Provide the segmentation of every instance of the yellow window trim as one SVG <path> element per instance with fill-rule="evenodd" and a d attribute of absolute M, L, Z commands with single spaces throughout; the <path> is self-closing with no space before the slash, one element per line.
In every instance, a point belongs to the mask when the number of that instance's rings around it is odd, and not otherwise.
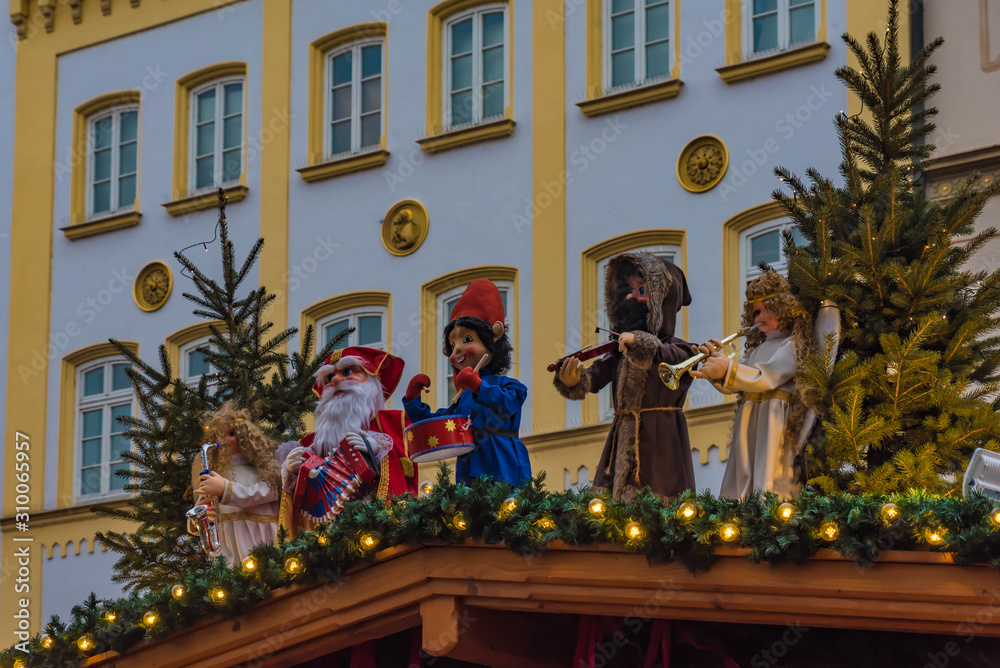
<path fill-rule="evenodd" d="M 218 207 L 218 194 L 217 189 L 203 193 L 162 204 L 169 215 L 177 217 L 196 211 L 214 208 Z M 248 193 L 248 188 L 245 183 L 245 173 L 240 176 L 240 184 L 224 187 L 223 192 L 227 199 L 227 203 L 230 204 L 244 200 Z"/>
<path fill-rule="evenodd" d="M 476 142 L 508 136 L 513 132 L 514 68 L 514 6 L 509 0 L 443 0 L 428 11 L 426 119 L 425 138 L 417 142 L 425 152 L 432 153 Z M 451 17 L 479 6 L 489 4 L 506 4 L 508 32 L 505 48 L 507 48 L 509 80 L 505 81 L 508 98 L 504 111 L 504 121 L 492 122 L 454 132 L 446 132 L 443 123 L 443 60 L 444 26 Z M 470 132 L 482 126 L 495 126 L 482 133 Z"/>
<path fill-rule="evenodd" d="M 724 0 L 723 20 L 725 28 L 725 43 L 726 65 L 716 70 L 727 84 L 745 79 L 822 60 L 830 48 L 827 42 L 827 0 L 817 0 L 820 4 L 820 21 L 817 27 L 816 42 L 807 46 L 777 53 L 772 56 L 744 61 L 743 54 L 743 39 L 742 0 Z M 864 1 L 873 6 L 878 5 L 880 13 L 884 13 L 884 5 Z M 813 49 L 807 56 L 796 52 Z M 791 54 L 796 54 L 791 58 L 782 58 Z"/>
<path fill-rule="evenodd" d="M 681 259 L 680 268 L 687 274 L 686 230 L 662 228 L 633 231 L 598 243 L 584 250 L 581 259 L 581 302 L 580 347 L 595 345 L 599 341 L 596 332 L 598 310 L 599 306 L 597 292 L 598 287 L 597 268 L 601 261 L 621 253 L 655 245 L 671 245 L 680 247 Z M 581 410 L 582 425 L 587 426 L 599 423 L 599 413 L 598 398 L 596 394 L 590 394 L 583 400 Z M 682 338 L 687 339 L 689 318 L 685 306 L 684 311 Z"/>
<path fill-rule="evenodd" d="M 105 357 L 120 355 L 120 351 L 109 342 L 104 342 L 82 348 L 63 357 L 61 367 L 60 400 L 58 449 L 59 457 L 56 508 L 66 508 L 74 506 L 75 433 L 76 390 L 77 370 L 80 365 Z M 139 343 L 132 341 L 119 341 L 135 355 L 139 355 Z"/>
<path fill-rule="evenodd" d="M 227 332 L 223 322 L 218 320 L 207 320 L 192 324 L 174 332 L 165 338 L 165 345 L 167 353 L 167 358 L 170 364 L 173 378 L 182 377 L 181 368 L 180 349 L 185 345 L 196 340 L 213 334 L 212 328 L 214 327 L 222 333 Z"/>
<path fill-rule="evenodd" d="M 60 228 L 68 239 L 74 240 L 138 225 L 141 218 L 141 212 L 133 210 L 67 226 Z M 135 205 L 138 206 L 138 198 Z"/>
<path fill-rule="evenodd" d="M 333 296 L 317 302 L 303 309 L 300 318 L 300 344 L 304 345 L 306 329 L 311 326 L 313 330 L 314 352 L 320 348 L 316 330 L 316 323 L 322 318 L 345 310 L 362 307 L 378 306 L 386 308 L 386 347 L 391 350 L 392 322 L 391 293 L 382 291 L 356 291 Z"/>
<path fill-rule="evenodd" d="M 442 293 L 463 286 L 476 279 L 483 278 L 493 281 L 505 281 L 513 283 L 514 295 L 513 303 L 516 310 L 520 308 L 518 268 L 498 265 L 485 265 L 454 271 L 429 281 L 421 286 L 420 351 L 420 369 L 409 374 L 424 373 L 431 379 L 431 388 L 436 388 L 439 381 L 437 372 L 438 358 L 442 355 L 440 342 L 443 329 L 446 323 L 438 323 L 438 298 Z M 510 334 L 513 347 L 512 369 L 516 369 L 519 351 L 519 320 L 515 319 L 514 331 Z M 436 390 L 426 400 L 433 411 L 437 408 Z"/>
<path fill-rule="evenodd" d="M 211 207 L 213 203 L 204 204 L 203 197 L 215 198 L 215 192 L 210 192 L 204 195 L 189 196 L 189 154 L 190 96 L 195 89 L 214 80 L 229 77 L 241 76 L 245 79 L 243 89 L 244 96 L 243 113 L 244 136 L 242 150 L 243 165 L 240 177 L 240 184 L 229 189 L 244 189 L 243 196 L 236 198 L 230 195 L 230 203 L 245 198 L 246 180 L 246 143 L 248 84 L 247 77 L 247 62 L 231 61 L 214 64 L 197 70 L 178 78 L 175 85 L 175 105 L 173 201 L 163 205 L 171 215 L 179 215 L 188 212 Z"/>
<path fill-rule="evenodd" d="M 141 93 L 137 90 L 123 90 L 108 93 L 95 97 L 77 106 L 73 112 L 71 160 L 70 225 L 62 229 L 70 239 L 99 233 L 128 226 L 122 225 L 107 227 L 85 233 L 83 229 L 70 231 L 72 227 L 87 225 L 92 221 L 87 221 L 86 202 L 88 151 L 88 120 L 95 115 L 120 106 L 141 104 Z M 136 198 L 134 202 L 133 211 L 120 214 L 115 214 L 99 219 L 101 222 L 135 212 L 137 216 L 132 225 L 138 224 L 139 201 L 138 197 L 141 171 L 137 170 Z M 137 133 L 137 165 L 141 165 L 141 108 Z"/>
<path fill-rule="evenodd" d="M 801 47 L 776 53 L 772 55 L 718 68 L 716 70 L 720 75 L 723 81 L 730 84 L 768 74 L 814 63 L 825 59 L 830 49 L 830 45 L 824 41 Z"/>
<path fill-rule="evenodd" d="M 324 133 L 326 121 L 326 58 L 329 53 L 357 41 L 375 38 L 383 38 L 383 62 L 387 61 L 388 45 L 387 22 L 369 22 L 352 25 L 327 34 L 313 41 L 309 47 L 308 74 L 309 91 L 308 108 L 308 145 L 307 166 L 297 170 L 305 182 L 312 182 L 352 172 L 382 166 L 388 161 L 387 140 L 387 99 L 388 95 L 387 72 L 382 71 L 383 96 L 382 128 L 379 150 L 361 153 L 336 160 L 325 160 L 326 152 L 324 144 Z"/>
<path fill-rule="evenodd" d="M 591 117 L 653 102 L 678 97 L 683 84 L 680 78 L 681 50 L 680 27 L 680 0 L 672 0 L 673 17 L 671 38 L 674 48 L 671 79 L 650 84 L 640 84 L 632 88 L 606 93 L 607 87 L 604 81 L 604 3 L 609 0 L 586 0 L 586 48 L 585 71 L 587 100 L 576 104 L 586 116 Z"/>
<path fill-rule="evenodd" d="M 748 208 L 734 215 L 723 223 L 722 270 L 722 322 L 724 331 L 718 334 L 725 336 L 738 330 L 744 297 L 741 286 L 740 265 L 740 237 L 741 233 L 761 223 L 788 216 L 785 209 L 774 200 Z"/>

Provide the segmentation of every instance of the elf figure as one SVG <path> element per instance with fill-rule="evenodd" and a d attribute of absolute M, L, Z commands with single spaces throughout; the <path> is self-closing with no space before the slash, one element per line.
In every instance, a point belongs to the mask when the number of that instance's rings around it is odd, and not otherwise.
<path fill-rule="evenodd" d="M 408 384 L 403 404 L 408 417 L 413 422 L 448 415 L 470 415 L 476 449 L 456 459 L 456 481 L 461 482 L 484 475 L 519 486 L 532 476 L 527 449 L 518 437 L 522 407 L 528 390 L 519 380 L 505 376 L 511 365 L 512 347 L 506 332 L 504 307 L 499 291 L 490 280 L 478 279 L 471 282 L 453 308 L 443 334 L 443 354 L 447 356 L 454 371 L 454 383 L 461 393 L 451 405 L 433 412 L 420 398 L 422 390 L 431 386 L 426 374 L 415 375 Z"/>
<path fill-rule="evenodd" d="M 615 414 L 594 481 L 594 487 L 609 489 L 616 500 L 631 501 L 645 486 L 662 499 L 671 499 L 695 485 L 691 449 L 685 417 L 681 411 L 692 379 L 685 376 L 676 390 L 669 390 L 658 376 L 659 363 L 675 364 L 690 357 L 695 352 L 691 344 L 674 336 L 677 313 L 692 302 L 684 274 L 676 265 L 649 253 L 636 252 L 617 255 L 609 260 L 605 281 L 605 306 L 611 326 L 618 334 L 619 348 L 599 359 L 585 370 L 577 358 L 567 359 L 556 372 L 554 383 L 557 391 L 567 399 L 579 400 L 611 384 Z"/>
<path fill-rule="evenodd" d="M 211 438 L 221 445 L 209 452 L 210 474 L 200 475 L 201 464 L 195 461 L 196 477 L 193 484 L 196 504 L 205 503 L 206 497 L 213 497 L 214 519 L 217 524 L 223 555 L 230 565 L 240 563 L 254 545 L 275 541 L 278 510 L 278 496 L 281 486 L 279 467 L 274 455 L 277 443 L 266 435 L 251 419 L 251 415 L 246 409 L 238 410 L 231 402 L 227 402 L 217 411 L 208 416 L 206 425 Z"/>

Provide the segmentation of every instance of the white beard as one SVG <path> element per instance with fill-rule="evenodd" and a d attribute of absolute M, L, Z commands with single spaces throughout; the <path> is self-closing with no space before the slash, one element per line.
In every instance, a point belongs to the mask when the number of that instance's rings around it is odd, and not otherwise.
<path fill-rule="evenodd" d="M 314 412 L 315 422 L 315 436 L 312 449 L 321 457 L 327 457 L 334 452 L 348 433 L 367 431 L 371 422 L 384 404 L 383 391 L 379 382 L 370 379 L 362 383 L 347 381 L 340 384 L 339 391 L 335 395 L 332 387 L 326 388 Z"/>

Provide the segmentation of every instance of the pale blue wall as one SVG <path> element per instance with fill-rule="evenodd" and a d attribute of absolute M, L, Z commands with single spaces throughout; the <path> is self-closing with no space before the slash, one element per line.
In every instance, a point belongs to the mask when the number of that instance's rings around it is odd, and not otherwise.
<path fill-rule="evenodd" d="M 74 554 L 74 545 L 68 545 L 66 556 L 61 556 L 61 545 L 52 554 L 47 549 L 43 550 L 42 567 L 43 586 L 42 591 L 42 626 L 47 623 L 52 615 L 58 615 L 65 622 L 71 621 L 71 607 L 83 603 L 92 591 L 101 599 L 114 599 L 122 596 L 121 587 L 111 581 L 113 566 L 118 557 L 113 551 L 103 551 L 98 544 L 93 551 L 89 552 L 89 540 L 81 541 L 79 556 Z"/>

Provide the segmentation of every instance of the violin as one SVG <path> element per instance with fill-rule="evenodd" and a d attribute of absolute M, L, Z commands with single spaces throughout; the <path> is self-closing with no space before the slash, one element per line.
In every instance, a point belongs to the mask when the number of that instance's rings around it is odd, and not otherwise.
<path fill-rule="evenodd" d="M 618 348 L 618 333 L 608 330 L 604 330 L 612 337 L 609 341 L 584 348 L 569 354 L 559 359 L 547 367 L 547 371 L 552 372 L 557 371 L 565 361 L 571 358 L 575 358 L 581 361 L 586 361 L 613 351 Z M 595 331 L 600 332 L 603 328 L 598 327 Z"/>

